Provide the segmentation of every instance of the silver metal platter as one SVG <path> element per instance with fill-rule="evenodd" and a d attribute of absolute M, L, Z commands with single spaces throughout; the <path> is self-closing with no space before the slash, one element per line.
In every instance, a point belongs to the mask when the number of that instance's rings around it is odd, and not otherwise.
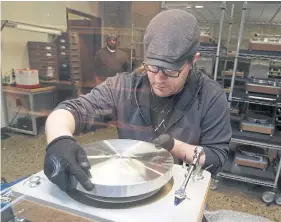
<path fill-rule="evenodd" d="M 86 191 L 77 181 L 73 176 L 72 181 L 73 186 L 79 191 L 89 195 L 94 199 L 113 202 L 116 200 L 122 202 L 121 198 L 135 197 L 128 200 L 138 199 L 147 194 L 152 194 L 168 183 L 172 176 L 172 169 L 174 162 L 172 155 L 164 149 L 156 149 L 154 145 L 150 143 L 141 141 L 122 139 L 115 139 L 113 140 L 105 140 L 86 145 L 82 148 L 84 148 L 91 166 L 90 172 L 92 177 L 91 180 L 95 187 L 94 191 Z M 118 200 L 113 198 L 120 198 Z"/>
<path fill-rule="evenodd" d="M 152 192 L 141 195 L 129 197 L 123 197 L 119 198 L 115 197 L 114 198 L 110 197 L 105 197 L 95 196 L 87 194 L 85 194 L 85 197 L 89 197 L 88 198 L 99 202 L 110 203 L 129 203 L 133 202 L 140 201 L 142 200 L 150 197 L 159 191 L 161 189 L 158 189 Z"/>

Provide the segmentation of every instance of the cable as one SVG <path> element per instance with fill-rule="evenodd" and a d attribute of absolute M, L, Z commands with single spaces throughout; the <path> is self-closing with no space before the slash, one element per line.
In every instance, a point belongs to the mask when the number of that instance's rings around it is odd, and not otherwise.
<path fill-rule="evenodd" d="M 21 108 L 21 106 L 20 106 L 17 112 L 11 121 L 8 125 L 9 126 L 13 126 L 11 125 L 15 119 L 18 115 L 19 112 Z"/>

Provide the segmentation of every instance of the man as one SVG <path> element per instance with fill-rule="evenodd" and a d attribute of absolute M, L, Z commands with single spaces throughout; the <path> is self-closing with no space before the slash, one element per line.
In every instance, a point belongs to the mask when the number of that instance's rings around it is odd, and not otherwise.
<path fill-rule="evenodd" d="M 120 74 L 110 78 L 95 88 L 91 92 L 76 99 L 66 101 L 61 103 L 49 116 L 46 123 L 46 133 L 48 143 L 45 160 L 44 171 L 48 178 L 63 190 L 68 190 L 70 176 L 74 175 L 86 190 L 92 190 L 94 186 L 87 175 L 87 171 L 90 167 L 84 151 L 74 138 L 73 134 L 94 130 L 97 124 L 112 121 L 117 123 L 119 138 L 132 139 L 151 142 L 170 151 L 176 160 L 191 162 L 196 146 L 203 146 L 204 152 L 199 162 L 204 168 L 212 166 L 208 169 L 213 175 L 221 168 L 228 156 L 228 148 L 231 135 L 230 116 L 225 92 L 217 83 L 205 75 L 193 69 L 193 65 L 199 58 L 197 51 L 199 44 L 199 29 L 197 21 L 194 16 L 184 11 L 178 10 L 169 10 L 160 13 L 151 20 L 144 35 L 144 64 L 142 68 L 126 75 Z M 60 170 L 54 170 L 54 162 L 61 165 Z"/>
<path fill-rule="evenodd" d="M 129 69 L 128 57 L 125 52 L 117 48 L 117 39 L 118 39 L 116 34 L 110 34 L 112 35 L 107 35 L 106 40 L 106 47 L 101 49 L 96 55 L 94 63 L 95 77 L 96 83 L 99 84 L 105 80 L 106 78 L 115 76 L 117 73 L 124 72 L 128 71 Z"/>

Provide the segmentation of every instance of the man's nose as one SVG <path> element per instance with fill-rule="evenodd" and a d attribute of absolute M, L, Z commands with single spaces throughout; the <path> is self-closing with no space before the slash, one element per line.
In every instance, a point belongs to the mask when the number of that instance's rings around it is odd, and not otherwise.
<path fill-rule="evenodd" d="M 155 78 L 160 80 L 164 80 L 168 78 L 169 77 L 165 75 L 161 69 L 159 69 L 158 73 L 155 74 Z"/>

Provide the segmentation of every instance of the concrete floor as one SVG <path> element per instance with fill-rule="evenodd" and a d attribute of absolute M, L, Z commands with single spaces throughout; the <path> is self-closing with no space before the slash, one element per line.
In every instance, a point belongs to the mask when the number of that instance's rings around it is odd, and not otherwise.
<path fill-rule="evenodd" d="M 42 126 L 41 131 L 37 137 L 14 133 L 9 132 L 10 138 L 1 141 L 1 176 L 4 177 L 9 181 L 15 180 L 21 177 L 30 175 L 39 171 L 42 169 L 44 159 L 46 142 Z M 208 202 L 209 210 L 217 210 L 221 209 L 239 211 L 265 217 L 273 221 L 281 222 L 281 207 L 273 204 L 269 206 L 267 206 L 262 202 L 260 198 L 264 188 L 238 182 L 227 180 L 220 180 L 220 189 L 214 191 L 210 191 Z M 109 128 L 75 137 L 80 144 L 86 144 L 98 140 L 118 138 L 117 133 L 115 128 L 109 127 Z"/>

